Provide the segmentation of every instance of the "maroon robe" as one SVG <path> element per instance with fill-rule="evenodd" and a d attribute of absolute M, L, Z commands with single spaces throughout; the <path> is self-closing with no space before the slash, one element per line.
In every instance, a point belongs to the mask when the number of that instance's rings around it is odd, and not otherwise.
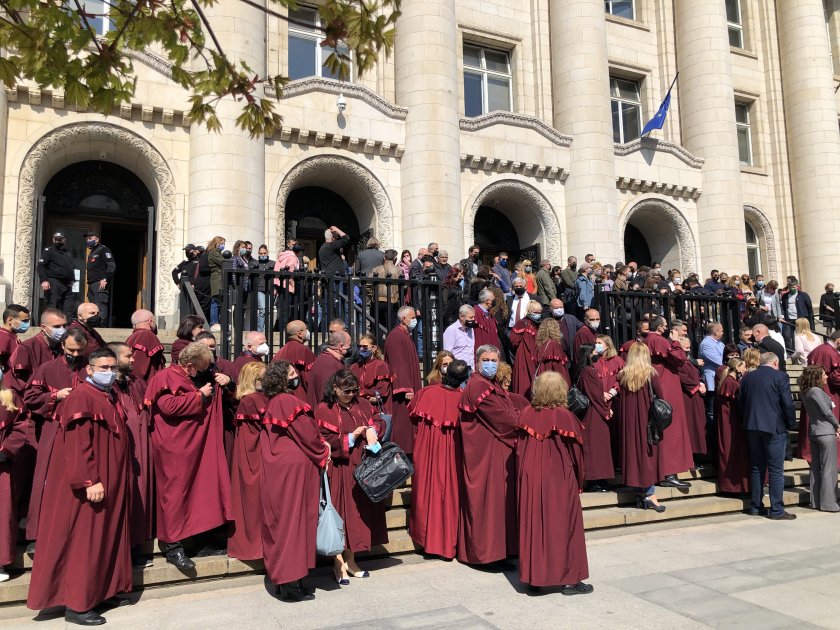
<path fill-rule="evenodd" d="M 20 343 L 11 358 L 11 366 L 16 378 L 22 382 L 27 382 L 34 372 L 36 368 L 48 362 L 61 354 L 61 348 L 57 344 L 54 351 L 43 332 Z"/>
<path fill-rule="evenodd" d="M 636 488 L 646 488 L 663 479 L 665 475 L 659 467 L 659 458 L 658 451 L 663 448 L 664 442 L 654 445 L 648 445 L 647 432 L 649 409 L 652 401 L 651 387 L 656 396 L 662 398 L 663 394 L 660 377 L 654 376 L 650 380 L 651 386 L 645 385 L 634 392 L 621 385 L 618 401 L 620 411 L 619 416 L 621 424 L 621 468 L 624 485 Z M 670 431 L 670 426 L 665 432 Z"/>
<path fill-rule="evenodd" d="M 706 436 L 706 415 L 704 401 L 700 392 L 701 377 L 699 369 L 688 359 L 681 364 L 678 370 L 682 391 L 690 443 L 692 453 L 705 455 L 708 451 Z"/>
<path fill-rule="evenodd" d="M 544 372 L 552 371 L 561 374 L 566 382 L 569 389 L 572 385 L 568 366 L 569 360 L 562 348 L 562 343 L 552 339 L 549 339 L 536 349 L 536 354 L 535 359 L 537 366 L 534 374 L 534 378 Z"/>
<path fill-rule="evenodd" d="M 51 508 L 45 512 L 39 535 L 28 594 L 27 607 L 36 610 L 63 605 L 76 611 L 86 611 L 118 593 L 132 591 L 132 572 L 128 518 L 130 460 L 125 413 L 111 395 L 85 382 L 72 392 L 60 405 L 56 415 L 60 430 L 55 442 L 54 457 L 50 466 L 44 500 Z M 104 501 L 94 504 L 87 500 L 85 489 L 98 483 L 104 485 Z"/>
<path fill-rule="evenodd" d="M 620 346 L 618 353 L 620 358 L 624 361 L 626 361 L 629 350 L 631 346 L 635 343 L 639 342 L 643 343 L 645 342 L 637 339 L 631 339 L 626 342 Z"/>
<path fill-rule="evenodd" d="M 147 383 L 130 375 L 125 381 L 116 380 L 112 390 L 126 414 L 126 423 L 128 432 L 130 465 L 130 486 L 131 492 L 129 508 L 130 537 L 132 546 L 140 544 L 154 538 L 155 499 L 152 442 L 150 427 L 150 413 L 144 402 Z"/>
<path fill-rule="evenodd" d="M 234 382 L 238 383 L 239 374 L 244 366 L 252 362 L 263 362 L 262 359 L 251 354 L 243 351 L 232 363 L 233 372 L 234 376 L 233 375 Z"/>
<path fill-rule="evenodd" d="M 9 367 L 12 356 L 17 349 L 21 342 L 16 334 L 0 326 L 0 368 L 4 374 L 9 371 Z"/>
<path fill-rule="evenodd" d="M 536 338 L 538 327 L 536 323 L 525 317 L 520 320 L 513 328 L 510 333 L 510 339 L 511 347 L 515 353 L 511 386 L 511 391 L 526 397 L 530 397 L 530 391 L 536 367 Z"/>
<path fill-rule="evenodd" d="M 738 400 L 740 387 L 740 383 L 733 375 L 721 381 L 715 391 L 715 415 L 717 422 L 718 457 L 717 462 L 718 491 L 729 493 L 749 493 L 749 479 L 751 468 L 747 435 L 744 429 Z"/>
<path fill-rule="evenodd" d="M 218 386 L 214 384 L 212 399 L 206 400 L 180 365 L 173 365 L 156 374 L 149 382 L 145 399 L 152 412 L 152 437 L 157 504 L 157 537 L 164 542 L 173 543 L 222 525 L 230 518 L 230 481 L 223 444 L 222 395 Z"/>
<path fill-rule="evenodd" d="M 574 350 L 572 359 L 577 363 L 580 347 L 585 344 L 590 345 L 595 345 L 597 338 L 597 332 L 592 330 L 590 326 L 584 322 L 584 324 L 576 333 L 573 346 Z"/>
<path fill-rule="evenodd" d="M 283 584 L 303 578 L 316 564 L 316 535 L 319 513 L 321 470 L 326 464 L 329 453 L 308 404 L 290 394 L 279 394 L 270 400 L 263 421 L 263 432 L 260 439 L 261 476 L 272 481 L 261 485 L 262 525 L 262 552 L 267 575 L 274 584 Z"/>
<path fill-rule="evenodd" d="M 106 343 L 107 343 L 95 329 L 86 326 L 78 321 L 74 321 L 67 327 L 67 331 L 78 329 L 83 333 L 87 340 L 87 344 L 85 347 L 84 353 L 87 357 L 95 350 L 105 347 Z"/>
<path fill-rule="evenodd" d="M 391 440 L 396 443 L 408 454 L 412 455 L 415 429 L 411 422 L 408 407 L 411 398 L 421 389 L 422 385 L 418 357 L 414 341 L 402 325 L 398 325 L 387 335 L 384 348 L 385 359 L 395 376 L 392 386 L 392 429 Z"/>
<path fill-rule="evenodd" d="M 476 351 L 483 345 L 492 345 L 501 351 L 502 347 L 498 333 L 497 321 L 492 313 L 485 312 L 482 307 L 477 305 L 475 308 L 475 321 L 478 325 L 474 330 L 474 335 L 475 343 L 474 347 Z"/>
<path fill-rule="evenodd" d="M 65 357 L 61 356 L 38 367 L 32 376 L 25 390 L 23 399 L 39 430 L 38 444 L 26 526 L 26 539 L 37 540 L 42 504 L 46 505 L 43 500 L 55 440 L 60 428 L 53 417 L 58 403 L 56 396 L 59 390 L 69 387 L 75 388 L 85 380 L 86 376 L 85 366 L 75 369 L 68 367 Z"/>
<path fill-rule="evenodd" d="M 228 556 L 242 560 L 255 560 L 263 557 L 261 528 L 263 520 L 260 497 L 260 435 L 264 415 L 270 399 L 261 392 L 254 392 L 243 397 L 240 401 L 234 419 L 236 425 L 231 472 L 231 505 L 233 519 L 229 529 Z M 274 484 L 276 479 L 269 477 Z"/>
<path fill-rule="evenodd" d="M 580 493 L 583 481 L 582 427 L 577 418 L 565 407 L 536 410 L 528 407 L 521 415 L 518 424 L 520 431 L 516 450 L 519 552 L 519 575 L 522 582 L 534 586 L 555 586 L 576 584 L 589 576 Z"/>
<path fill-rule="evenodd" d="M 461 499 L 458 541 L 458 560 L 471 564 L 488 564 L 517 554 L 516 487 L 516 467 L 514 450 L 516 441 L 515 427 L 519 414 L 506 391 L 480 374 L 473 374 L 468 381 L 460 405 L 461 455 L 463 465 L 460 494 Z"/>
<path fill-rule="evenodd" d="M 182 339 L 178 338 L 171 344 L 170 357 L 172 364 L 178 364 L 179 360 L 180 354 L 186 346 L 193 342 L 190 340 Z"/>
<path fill-rule="evenodd" d="M 0 463 L 0 568 L 13 563 L 16 555 L 16 545 L 19 531 L 15 497 L 13 490 L 13 485 L 15 472 L 14 459 L 26 442 L 26 426 L 28 415 L 19 396 L 13 392 L 13 401 L 18 410 L 11 411 L 0 405 L 0 452 L 6 456 L 5 460 Z"/>
<path fill-rule="evenodd" d="M 828 384 L 822 388 L 829 396 L 834 404 L 833 411 L 836 418 L 840 419 L 840 353 L 835 348 L 828 344 L 822 344 L 809 353 L 807 359 L 808 365 L 822 366 L 828 376 Z M 798 431 L 797 455 L 811 463 L 811 453 L 808 416 L 805 407 L 801 404 Z M 838 449 L 838 464 L 840 464 L 840 449 Z"/>
<path fill-rule="evenodd" d="M 329 351 L 323 351 L 316 359 L 308 375 L 308 385 L 307 394 L 308 402 L 311 408 L 316 409 L 321 400 L 323 400 L 326 385 L 330 378 L 337 372 L 345 367 L 344 363 L 338 359 Z"/>
<path fill-rule="evenodd" d="M 234 418 L 238 405 L 235 395 L 236 391 L 237 373 L 234 363 L 224 358 L 218 357 L 209 368 L 227 376 L 231 379 L 227 386 L 218 388 L 222 399 L 223 439 L 228 471 L 232 468 L 235 431 Z"/>
<path fill-rule="evenodd" d="M 363 363 L 354 363 L 350 368 L 360 381 L 360 395 L 376 405 L 376 403 L 369 400 L 379 394 L 385 413 L 390 413 L 392 409 L 392 384 L 396 376 L 384 360 L 371 358 Z"/>
<path fill-rule="evenodd" d="M 354 552 L 371 550 L 373 546 L 388 543 L 388 538 L 385 514 L 387 501 L 373 503 L 358 485 L 354 477 L 354 471 L 361 462 L 364 449 L 367 443 L 365 434 L 358 437 L 351 448 L 348 435 L 362 425 L 373 427 L 379 436 L 383 434 L 385 426 L 379 415 L 365 398 L 358 398 L 348 409 L 336 404 L 331 407 L 324 403 L 319 404 L 315 414 L 321 434 L 332 450 L 332 465 L 328 467 L 328 473 L 332 503 L 344 522 L 347 549 Z"/>
<path fill-rule="evenodd" d="M 658 468 L 663 477 L 687 471 L 694 466 L 685 408 L 683 401 L 682 388 L 678 371 L 687 358 L 679 342 L 668 339 L 659 334 L 649 333 L 644 340 L 651 353 L 651 361 L 660 378 L 663 399 L 672 406 L 672 423 L 664 433 L 658 452 L 659 461 Z"/>
<path fill-rule="evenodd" d="M 297 397 L 304 401 L 309 401 L 308 395 L 311 377 L 309 373 L 312 368 L 316 358 L 313 352 L 305 344 L 295 340 L 289 340 L 286 344 L 279 349 L 272 359 L 272 362 L 284 361 L 289 363 L 294 366 L 300 377 L 302 383 L 294 393 Z"/>
<path fill-rule="evenodd" d="M 620 461 L 621 455 L 621 425 L 619 417 L 620 407 L 617 401 L 617 393 L 619 390 L 618 375 L 625 364 L 624 359 L 617 355 L 609 358 L 602 357 L 595 365 L 596 370 L 603 382 L 604 391 L 607 392 L 611 389 L 615 389 L 616 395 L 608 403 L 613 413 L 613 417 L 609 423 L 613 461 L 615 463 Z"/>
<path fill-rule="evenodd" d="M 458 479 L 461 466 L 460 456 L 459 407 L 462 395 L 460 388 L 451 388 L 436 384 L 421 389 L 409 404 L 410 418 L 417 426 L 413 462 L 415 470 L 412 480 L 411 507 L 409 513 L 409 532 L 412 539 L 428 553 L 451 559 L 455 557 L 457 549 L 459 509 L 459 490 Z"/>
<path fill-rule="evenodd" d="M 611 422 L 610 415 L 610 403 L 604 399 L 604 393 L 608 390 L 597 369 L 597 363 L 583 368 L 578 381 L 578 388 L 589 398 L 590 404 L 585 414 L 582 422 L 585 432 L 585 439 L 583 443 L 584 465 L 584 479 L 589 480 L 607 480 L 615 477 L 615 467 L 612 455 L 610 427 Z"/>
<path fill-rule="evenodd" d="M 125 343 L 131 348 L 134 360 L 133 371 L 134 375 L 148 383 L 157 372 L 165 368 L 166 362 L 163 346 L 156 334 L 149 330 L 141 329 L 133 332 L 127 339 Z"/>

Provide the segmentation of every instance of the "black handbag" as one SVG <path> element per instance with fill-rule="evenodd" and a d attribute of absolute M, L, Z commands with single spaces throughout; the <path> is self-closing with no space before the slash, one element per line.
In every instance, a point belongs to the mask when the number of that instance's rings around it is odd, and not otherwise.
<path fill-rule="evenodd" d="M 649 408 L 647 434 L 649 445 L 657 445 L 663 438 L 665 429 L 669 427 L 672 421 L 672 406 L 666 401 L 657 397 L 653 390 L 651 382 L 649 380 L 649 387 L 651 395 L 651 403 Z"/>
<path fill-rule="evenodd" d="M 394 442 L 381 443 L 381 449 L 376 455 L 365 450 L 361 463 L 356 468 L 354 472 L 355 480 L 371 501 L 376 503 L 381 501 L 389 495 L 414 473 L 414 467 L 402 449 Z"/>
<path fill-rule="evenodd" d="M 590 400 L 576 385 L 568 391 L 567 398 L 568 409 L 579 418 L 582 418 L 585 414 L 590 405 Z"/>

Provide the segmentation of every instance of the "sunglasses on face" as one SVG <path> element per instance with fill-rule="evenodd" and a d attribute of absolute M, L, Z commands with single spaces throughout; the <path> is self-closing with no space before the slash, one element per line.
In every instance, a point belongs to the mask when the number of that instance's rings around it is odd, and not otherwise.
<path fill-rule="evenodd" d="M 350 396 L 353 395 L 358 394 L 360 390 L 359 388 L 347 388 L 349 389 L 340 388 L 340 391 L 346 395 Z"/>

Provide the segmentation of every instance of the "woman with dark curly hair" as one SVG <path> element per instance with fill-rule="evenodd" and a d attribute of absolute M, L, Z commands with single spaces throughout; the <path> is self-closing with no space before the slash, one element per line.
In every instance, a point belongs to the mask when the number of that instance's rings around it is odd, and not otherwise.
<path fill-rule="evenodd" d="M 319 512 L 320 470 L 329 462 L 330 448 L 321 436 L 311 412 L 311 407 L 293 394 L 300 385 L 300 378 L 295 368 L 285 361 L 270 363 L 262 377 L 262 393 L 270 399 L 262 419 L 263 431 L 260 442 L 261 466 L 261 478 L 270 481 L 261 484 L 263 556 L 267 575 L 277 587 L 281 599 L 297 601 L 313 597 L 312 592 L 301 581 L 316 564 L 316 535 Z"/>
<path fill-rule="evenodd" d="M 180 353 L 187 345 L 195 340 L 195 336 L 204 331 L 204 319 L 196 315 L 187 315 L 181 321 L 176 332 L 176 340 L 172 343 L 171 352 L 170 351 L 172 363 L 177 363 Z"/>
<path fill-rule="evenodd" d="M 364 450 L 375 454 L 380 450 L 379 439 L 386 426 L 369 401 L 360 396 L 360 382 L 350 369 L 342 369 L 335 373 L 326 384 L 323 402 L 318 405 L 315 414 L 321 434 L 332 449 L 332 465 L 328 469 L 332 502 L 344 522 L 346 539 L 344 552 L 334 557 L 334 575 L 339 585 L 349 585 L 348 576 L 362 578 L 370 576 L 355 563 L 355 552 L 370 550 L 375 545 L 388 543 L 384 503 L 373 503 L 356 483 L 354 476 L 355 469 L 361 463 Z"/>

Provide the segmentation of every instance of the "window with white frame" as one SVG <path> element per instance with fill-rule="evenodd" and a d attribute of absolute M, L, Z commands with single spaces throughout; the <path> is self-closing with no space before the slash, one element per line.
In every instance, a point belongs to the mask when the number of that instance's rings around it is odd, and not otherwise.
<path fill-rule="evenodd" d="M 110 4 L 104 0 L 86 0 L 82 3 L 82 7 L 86 15 L 88 22 L 99 37 L 103 36 L 110 31 L 115 29 L 115 25 L 109 16 Z"/>
<path fill-rule="evenodd" d="M 639 81 L 615 77 L 610 77 L 610 88 L 614 143 L 624 144 L 639 138 L 642 129 L 640 87 Z"/>
<path fill-rule="evenodd" d="M 761 259 L 761 248 L 759 239 L 755 229 L 746 219 L 745 222 L 745 229 L 747 249 L 748 267 L 748 273 L 753 278 L 757 275 L 762 274 Z"/>
<path fill-rule="evenodd" d="M 751 106 L 749 103 L 735 102 L 736 126 L 740 162 L 744 165 L 753 165 L 753 156 L 750 121 L 750 112 Z"/>
<path fill-rule="evenodd" d="M 465 116 L 472 117 L 499 110 L 512 111 L 512 78 L 509 52 L 467 44 L 463 48 L 464 76 L 464 102 Z"/>
<path fill-rule="evenodd" d="M 740 48 L 744 48 L 743 16 L 742 15 L 740 0 L 725 0 L 727 20 L 728 24 L 729 43 L 733 47 Z"/>
<path fill-rule="evenodd" d="M 298 9 L 289 9 L 288 66 L 288 77 L 292 80 L 315 76 L 338 80 L 339 76 L 323 65 L 334 49 L 327 47 L 323 47 L 319 44 L 323 38 L 323 33 L 321 29 L 320 18 L 316 9 L 311 7 L 299 6 Z M 349 48 L 340 44 L 339 51 L 349 56 Z"/>
<path fill-rule="evenodd" d="M 605 0 L 605 9 L 608 14 L 632 20 L 635 19 L 634 8 L 634 0 Z"/>

